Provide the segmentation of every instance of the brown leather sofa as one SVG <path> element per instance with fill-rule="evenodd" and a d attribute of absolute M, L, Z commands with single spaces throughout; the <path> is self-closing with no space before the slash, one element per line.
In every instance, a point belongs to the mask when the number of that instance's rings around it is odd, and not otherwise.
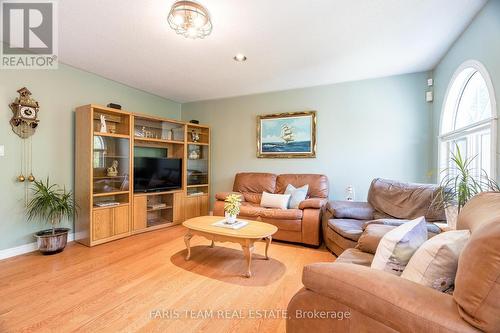
<path fill-rule="evenodd" d="M 368 195 L 368 202 L 336 201 L 331 201 L 326 205 L 322 220 L 323 236 L 327 247 L 338 257 L 344 250 L 355 247 L 364 229 L 371 224 L 384 224 L 392 228 L 403 223 L 424 215 L 428 223 L 429 237 L 439 233 L 441 229 L 432 222 L 447 222 L 444 210 L 431 209 L 431 204 L 438 185 L 403 183 L 391 180 L 377 178 L 372 181 Z"/>
<path fill-rule="evenodd" d="M 224 216 L 224 199 L 231 193 L 240 193 L 244 200 L 239 214 L 241 218 L 260 221 L 275 225 L 279 229 L 272 237 L 279 240 L 302 243 L 319 247 L 321 243 L 320 231 L 321 227 L 321 216 L 322 208 L 327 201 L 329 189 L 327 176 L 317 174 L 283 174 L 279 175 L 268 173 L 238 173 L 235 177 L 233 188 L 233 192 L 216 193 L 213 214 L 219 216 Z M 260 206 L 261 197 L 263 192 L 283 194 L 289 183 L 298 188 L 308 183 L 309 187 L 307 199 L 301 202 L 298 209 L 289 209 L 285 210 L 264 208 Z"/>
<path fill-rule="evenodd" d="M 447 294 L 388 273 L 352 263 L 344 254 L 333 263 L 319 263 L 305 266 L 302 279 L 304 286 L 292 299 L 288 306 L 287 333 L 316 332 L 424 332 L 500 332 L 500 193 L 481 193 L 469 201 L 459 214 L 457 228 L 471 230 L 471 237 L 460 256 L 453 295 Z M 333 318 L 343 316 L 343 320 Z M 359 251 L 352 249 L 345 252 Z"/>

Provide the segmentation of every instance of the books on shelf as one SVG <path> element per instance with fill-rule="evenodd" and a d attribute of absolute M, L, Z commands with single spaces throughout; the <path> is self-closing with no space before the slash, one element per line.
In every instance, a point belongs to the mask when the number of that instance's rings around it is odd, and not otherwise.
<path fill-rule="evenodd" d="M 167 204 L 165 203 L 155 203 L 151 204 L 148 204 L 147 207 L 149 209 L 153 209 L 155 210 L 165 208 L 167 207 Z"/>
<path fill-rule="evenodd" d="M 231 224 L 227 224 L 225 219 L 224 219 L 211 224 L 218 227 L 226 228 L 230 229 L 237 230 L 242 228 L 248 224 L 248 222 L 244 221 L 238 221 L 238 219 L 235 223 Z"/>
<path fill-rule="evenodd" d="M 95 206 L 100 207 L 107 207 L 120 205 L 120 202 L 112 201 L 100 201 L 102 202 L 98 202 L 94 203 Z"/>

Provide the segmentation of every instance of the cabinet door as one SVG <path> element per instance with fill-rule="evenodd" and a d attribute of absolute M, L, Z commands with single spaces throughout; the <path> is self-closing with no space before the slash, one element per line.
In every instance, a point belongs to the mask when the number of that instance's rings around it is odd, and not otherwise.
<path fill-rule="evenodd" d="M 114 225 L 114 235 L 117 235 L 129 232 L 130 229 L 129 224 L 130 226 L 129 215 L 129 206 L 127 205 L 128 206 L 123 206 L 114 208 L 114 215 L 113 219 Z"/>
<path fill-rule="evenodd" d="M 145 196 L 135 196 L 134 198 L 133 215 L 133 230 L 141 230 L 146 228 L 147 226 L 147 197 Z"/>
<path fill-rule="evenodd" d="M 207 195 L 208 196 L 203 196 L 199 197 L 200 207 L 200 213 L 199 211 L 200 216 L 204 216 L 209 214 L 209 196 Z"/>
<path fill-rule="evenodd" d="M 173 203 L 173 222 L 175 223 L 179 223 L 183 221 L 184 219 L 184 193 L 180 192 L 174 194 Z"/>
<path fill-rule="evenodd" d="M 109 208 L 107 209 L 101 209 L 93 211 L 93 219 L 92 223 L 93 233 L 92 239 L 95 241 L 110 237 L 113 235 L 113 208 Z"/>
<path fill-rule="evenodd" d="M 184 199 L 185 207 L 185 220 L 195 217 L 199 216 L 200 207 L 199 202 L 199 197 L 187 197 Z"/>

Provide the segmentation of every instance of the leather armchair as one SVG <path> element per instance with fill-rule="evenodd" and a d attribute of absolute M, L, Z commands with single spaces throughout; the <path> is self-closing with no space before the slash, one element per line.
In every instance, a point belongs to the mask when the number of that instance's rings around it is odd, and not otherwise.
<path fill-rule="evenodd" d="M 347 249 L 354 248 L 366 227 L 371 224 L 382 224 L 394 227 L 421 216 L 425 216 L 430 237 L 440 233 L 440 229 L 434 222 L 446 222 L 444 209 L 433 209 L 431 205 L 437 185 L 429 184 L 411 184 L 377 178 L 372 181 L 368 195 L 368 202 L 331 201 L 326 205 L 322 220 L 323 237 L 327 246 L 335 255 L 339 256 Z"/>
<path fill-rule="evenodd" d="M 232 192 L 222 192 L 216 193 L 213 214 L 219 216 L 224 216 L 224 200 L 230 194 L 240 194 L 243 200 L 239 216 L 242 218 L 270 223 L 278 227 L 278 232 L 272 237 L 275 239 L 317 246 L 321 245 L 321 218 L 322 210 L 327 201 L 328 193 L 328 180 L 326 176 L 313 174 L 286 174 L 278 175 L 267 173 L 238 173 L 235 178 Z M 263 191 L 282 194 L 289 183 L 298 188 L 308 183 L 309 187 L 307 199 L 300 203 L 298 209 L 289 209 L 285 210 L 264 208 L 259 205 Z"/>

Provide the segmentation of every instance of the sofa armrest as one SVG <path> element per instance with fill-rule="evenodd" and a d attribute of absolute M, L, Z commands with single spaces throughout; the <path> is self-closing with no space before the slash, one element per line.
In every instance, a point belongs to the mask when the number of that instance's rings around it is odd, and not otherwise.
<path fill-rule="evenodd" d="M 244 197 L 241 193 L 237 192 L 219 192 L 215 194 L 215 199 L 220 201 L 224 201 L 227 197 L 228 196 L 232 194 L 236 194 L 241 196 L 242 201 L 245 201 Z"/>
<path fill-rule="evenodd" d="M 405 331 L 426 332 L 430 331 L 449 332 L 479 332 L 460 317 L 457 305 L 454 301 L 452 296 L 385 272 L 358 265 L 337 263 L 317 263 L 305 266 L 302 279 L 305 287 L 309 290 L 343 304 L 348 307 L 382 323 L 397 331 Z"/>
<path fill-rule="evenodd" d="M 331 212 L 332 218 L 354 219 L 359 220 L 373 220 L 374 210 L 370 204 L 366 202 L 344 201 L 331 201 L 327 204 L 326 209 Z"/>
<path fill-rule="evenodd" d="M 303 201 L 301 201 L 298 207 L 298 208 L 303 210 L 304 209 L 310 208 L 311 209 L 320 209 L 327 203 L 327 199 L 317 198 L 310 198 Z"/>

